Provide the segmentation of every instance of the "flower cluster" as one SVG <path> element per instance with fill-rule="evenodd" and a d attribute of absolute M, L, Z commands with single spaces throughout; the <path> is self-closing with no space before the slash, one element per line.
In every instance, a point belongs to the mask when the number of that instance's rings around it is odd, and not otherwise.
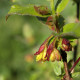
<path fill-rule="evenodd" d="M 59 61 L 61 60 L 61 54 L 59 50 L 57 49 L 59 48 L 65 51 L 70 51 L 71 50 L 71 46 L 70 42 L 66 39 L 61 39 L 57 37 L 52 37 L 54 38 L 51 37 L 47 39 L 40 47 L 38 51 L 39 52 L 37 52 L 33 55 L 37 55 L 36 60 L 37 61 L 44 61 L 42 62 L 46 61 L 50 61 L 49 60 L 53 62 L 54 61 L 56 60 Z M 61 45 L 57 43 L 61 42 Z M 52 39 L 52 40 L 51 41 L 51 39 Z M 61 46 L 58 46 L 59 45 Z"/>

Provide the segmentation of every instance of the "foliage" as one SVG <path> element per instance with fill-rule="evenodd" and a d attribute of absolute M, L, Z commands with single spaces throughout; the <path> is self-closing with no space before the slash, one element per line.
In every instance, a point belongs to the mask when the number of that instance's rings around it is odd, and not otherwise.
<path fill-rule="evenodd" d="M 30 11 L 30 16 L 11 16 L 5 26 L 5 21 L 0 23 L 1 28 L 1 32 L 0 30 L 1 35 L 0 46 L 1 44 L 0 57 L 1 65 L 0 67 L 2 71 L 0 72 L 2 77 L 5 76 L 5 78 L 4 80 L 10 79 L 11 80 L 46 80 L 60 80 L 64 74 L 64 67 L 62 63 L 56 62 L 55 63 L 54 62 L 55 66 L 50 62 L 46 62 L 42 64 L 43 63 L 38 63 L 34 61 L 33 62 L 33 58 L 32 58 L 32 62 L 28 62 L 30 61 L 26 59 L 27 56 L 30 57 L 26 54 L 30 54 L 35 52 L 36 50 L 36 45 L 40 45 L 43 41 L 47 37 L 51 34 L 51 32 L 55 34 L 55 36 L 65 37 L 68 39 L 80 38 L 79 33 L 79 28 L 78 24 L 74 23 L 73 23 L 65 25 L 64 26 L 60 24 L 61 26 L 61 28 L 63 27 L 63 31 L 62 33 L 62 29 L 60 33 L 52 32 L 54 31 L 50 31 L 46 28 L 48 27 L 46 24 L 44 25 L 37 20 L 36 17 L 32 17 L 33 15 L 38 16 L 41 22 L 41 18 L 43 22 L 44 17 L 47 17 L 53 14 L 55 18 L 55 16 L 54 11 L 55 13 L 58 12 L 54 10 L 53 12 L 49 10 L 51 10 L 51 9 L 49 5 L 50 4 L 49 1 L 46 0 L 42 1 L 44 0 L 37 1 L 39 0 L 11 0 L 16 2 L 13 5 L 19 6 L 19 11 L 21 11 L 22 12 L 17 12 L 16 11 L 17 15 L 21 13 L 21 15 L 27 12 L 27 10 L 25 10 L 27 5 L 29 4 L 37 6 L 41 6 L 44 5 L 48 7 L 49 11 L 50 11 L 48 15 L 46 15 L 38 14 L 35 10 L 35 14 Z M 5 1 L 4 1 L 7 6 L 9 6 L 9 7 L 4 6 L 4 11 L 3 11 L 5 14 L 6 15 L 10 7 L 10 4 L 6 4 L 8 3 Z M 12 10 L 9 11 L 8 15 L 10 15 L 15 14 L 15 10 L 12 9 L 14 8 L 11 8 Z M 78 73 L 72 75 L 72 77 L 76 80 L 76 78 L 80 77 L 78 76 L 79 72 Z M 79 68 L 79 65 L 77 65 L 76 71 L 77 72 Z M 70 58 L 68 62 L 73 59 L 74 58 Z M 57 68 L 62 64 L 61 69 L 59 68 L 61 67 Z M 27 36 L 27 34 L 31 34 L 31 36 Z M 70 52 L 68 55 L 72 57 L 73 55 L 70 55 Z M 26 25 L 26 22 L 30 24 L 29 25 Z M 71 29 L 65 28 L 67 27 L 71 28 Z M 29 33 L 31 31 L 35 31 L 31 33 Z M 7 11 L 5 12 L 4 12 L 6 8 Z M 65 3 L 64 7 L 64 9 L 66 5 Z M 4 14 L 1 11 L 2 15 Z M 58 74 L 57 77 L 55 74 Z M 76 74 L 77 74 L 78 77 L 76 77 Z M 54 9 L 52 6 L 52 10 Z M 77 29 L 75 32 L 75 28 Z M 23 32 L 26 30 L 27 32 Z M 66 34 L 66 32 L 70 32 L 68 33 Z M 58 64 L 57 65 L 56 63 L 60 63 Z M 4 0 L 0 1 L 3 2 L 3 1 Z M 33 8 L 34 7 L 30 8 L 33 9 Z M 20 9 L 23 8 L 25 8 L 24 9 Z M 76 25 L 74 26 L 73 24 L 74 24 Z M 31 25 L 33 27 L 30 27 Z M 1 9 L 3 10 L 2 7 Z M 4 21 L 4 16 L 3 19 Z M 72 26 L 72 28 L 71 27 L 69 26 Z M 68 36 L 68 38 L 67 37 L 65 36 Z M 25 61 L 24 59 L 25 56 Z M 26 26 L 30 26 L 28 27 Z M 35 46 L 35 50 L 34 48 Z M 56 70 L 55 68 L 56 66 Z M 61 12 L 60 13 L 61 15 Z M 74 30 L 73 28 L 74 27 Z M 76 35 L 78 36 L 75 36 Z M 49 66 L 50 65 L 52 66 Z M 57 73 L 56 72 L 57 70 Z M 15 74 L 17 75 L 14 75 Z"/>
<path fill-rule="evenodd" d="M 68 3 L 70 1 L 68 0 L 65 1 L 63 0 L 57 5 L 57 9 L 55 11 L 54 0 L 50 0 L 50 3 L 51 11 L 49 10 L 47 6 L 41 6 L 43 5 L 36 6 L 38 5 L 33 5 L 29 4 L 29 5 L 24 7 L 22 6 L 17 5 L 13 5 L 8 13 L 8 15 L 6 17 L 7 20 L 9 16 L 14 14 L 21 15 L 25 15 L 36 16 L 44 18 L 45 15 L 46 19 L 47 22 L 46 23 L 50 28 L 53 32 L 53 36 L 46 39 L 40 47 L 38 51 L 38 52 L 35 53 L 36 56 L 37 54 L 36 60 L 39 61 L 49 61 L 49 57 L 51 62 L 52 60 L 52 62 L 56 60 L 59 61 L 60 61 L 62 57 L 63 60 L 62 53 L 60 53 L 60 50 L 67 51 L 73 50 L 71 49 L 71 45 L 69 41 L 68 40 L 72 39 L 76 39 L 80 38 L 80 30 L 79 32 L 80 23 L 73 23 L 67 24 L 63 26 L 63 25 L 61 26 L 61 23 L 65 24 L 64 23 L 64 21 L 62 21 L 59 25 L 60 16 L 61 16 L 60 14 L 64 9 Z M 61 68 L 56 68 L 59 66 L 55 64 L 59 64 L 56 62 L 55 63 L 54 71 L 56 75 L 57 73 L 57 76 L 64 74 L 64 73 L 65 72 L 61 73 Z M 61 32 L 61 28 L 63 28 L 62 30 Z M 53 42 L 51 41 L 52 39 L 53 41 Z M 62 67 L 65 68 L 65 67 L 66 66 Z M 66 39 L 63 38 L 65 37 Z M 61 27 L 59 27 L 60 25 Z"/>

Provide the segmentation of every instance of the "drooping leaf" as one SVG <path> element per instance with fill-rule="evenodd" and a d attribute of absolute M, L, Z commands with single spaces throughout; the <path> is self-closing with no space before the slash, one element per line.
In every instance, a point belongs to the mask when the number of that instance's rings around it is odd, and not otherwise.
<path fill-rule="evenodd" d="M 56 11 L 58 13 L 62 12 L 64 8 L 65 8 L 69 1 L 70 0 L 62 0 L 59 4 Z"/>
<path fill-rule="evenodd" d="M 47 10 L 47 14 L 49 15 L 44 14 L 46 15 L 40 14 L 35 10 L 34 5 L 28 5 L 24 7 L 25 6 L 16 5 L 12 5 L 14 6 L 11 6 L 10 12 L 9 10 L 7 17 L 6 18 L 7 20 L 8 16 L 15 14 L 20 15 L 28 15 L 33 16 L 46 17 L 50 15 L 48 13 L 50 13 L 50 9 L 49 11 L 47 7 L 46 11 Z"/>

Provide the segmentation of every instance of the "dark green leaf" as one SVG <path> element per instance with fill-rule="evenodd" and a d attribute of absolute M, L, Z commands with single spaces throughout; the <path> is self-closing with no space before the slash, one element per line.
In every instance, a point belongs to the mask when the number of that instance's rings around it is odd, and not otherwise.
<path fill-rule="evenodd" d="M 64 22 L 65 24 L 64 20 L 65 20 L 63 16 L 61 15 L 60 15 L 57 17 L 58 25 L 61 32 L 63 30 Z"/>

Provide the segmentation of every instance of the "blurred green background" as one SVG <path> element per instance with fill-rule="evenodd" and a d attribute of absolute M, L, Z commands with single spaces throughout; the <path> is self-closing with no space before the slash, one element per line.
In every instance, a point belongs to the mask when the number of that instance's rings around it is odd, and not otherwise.
<path fill-rule="evenodd" d="M 47 5 L 49 8 L 49 0 L 39 0 L 41 1 L 35 0 L 0 0 L 0 80 L 60 80 L 60 78 L 56 76 L 53 70 L 53 63 L 49 62 L 42 63 L 36 62 L 35 57 L 33 54 L 37 51 L 39 47 L 42 43 L 51 33 L 51 32 L 45 24 L 44 26 L 41 22 L 40 23 L 36 17 L 26 16 L 20 16 L 16 15 L 10 16 L 10 17 L 6 23 L 5 17 L 7 14 L 12 4 L 18 4 L 22 5 L 33 4 Z M 65 9 L 61 14 L 65 17 L 66 21 L 64 22 L 68 23 L 75 22 L 76 16 L 76 4 L 73 3 L 73 1 L 70 1 L 70 2 Z M 76 71 L 80 70 L 79 66 L 79 62 L 78 65 L 76 69 Z M 77 48 L 79 48 L 78 53 L 79 53 L 80 48 L 80 47 Z M 68 56 L 71 58 L 73 58 L 69 56 L 71 55 Z M 79 57 L 80 53 L 78 56 Z"/>

